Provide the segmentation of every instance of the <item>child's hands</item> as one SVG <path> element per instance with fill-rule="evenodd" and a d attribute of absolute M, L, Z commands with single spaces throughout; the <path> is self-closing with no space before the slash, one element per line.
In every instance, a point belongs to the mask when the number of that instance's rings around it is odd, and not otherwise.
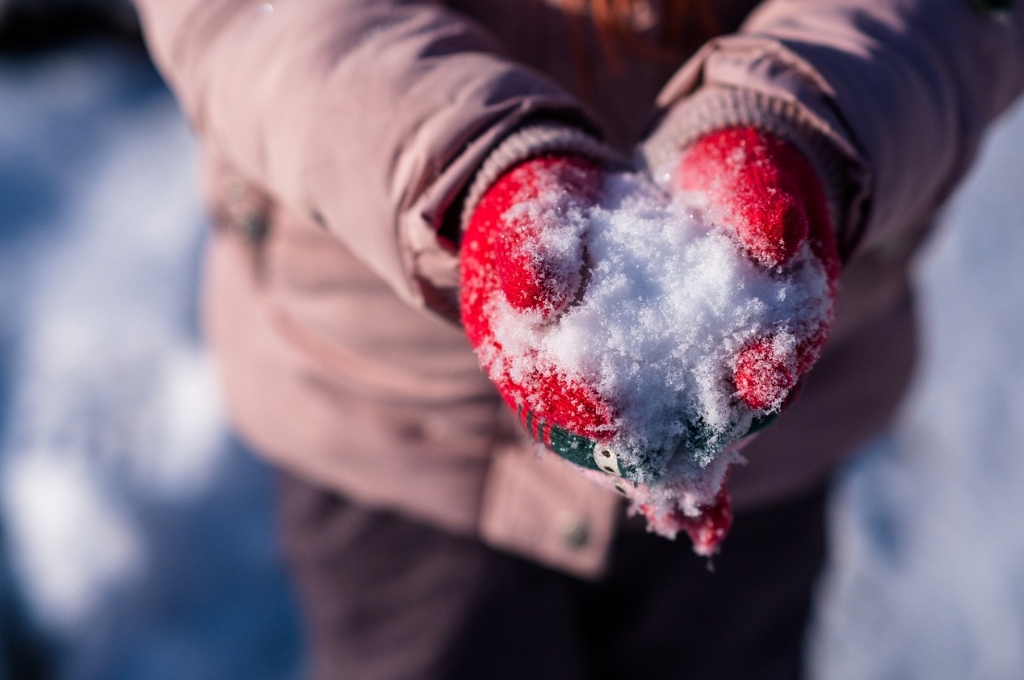
<path fill-rule="evenodd" d="M 663 411 L 669 419 L 682 419 L 677 433 L 648 451 L 629 445 L 646 435 L 637 429 L 636 404 L 647 400 L 665 405 L 685 402 L 694 380 L 663 383 L 657 376 L 642 393 L 599 390 L 597 383 L 533 344 L 538 329 L 569 328 L 570 311 L 586 309 L 588 290 L 612 277 L 637 275 L 610 260 L 593 257 L 599 236 L 607 258 L 609 219 L 622 198 L 608 202 L 609 173 L 583 156 L 548 154 L 519 163 L 500 176 L 482 195 L 466 221 L 461 248 L 461 311 L 466 332 L 486 372 L 532 436 L 574 463 L 609 474 L 604 477 L 630 496 L 653 530 L 671 536 L 686 530 L 699 553 L 710 554 L 729 529 L 731 513 L 724 485 L 724 469 L 739 457 L 722 449 L 779 409 L 798 379 L 816 359 L 826 338 L 839 263 L 824 193 L 811 166 L 788 144 L 748 127 L 714 132 L 684 150 L 676 162 L 669 191 L 703 210 L 700 222 L 731 237 L 728 258 L 747 264 L 723 264 L 733 273 L 746 269 L 759 282 L 737 280 L 727 305 L 759 304 L 765 310 L 751 332 L 705 317 L 698 304 L 693 317 L 663 316 L 670 307 L 653 306 L 651 318 L 701 333 L 727 333 L 707 348 L 721 360 L 721 375 L 700 389 L 720 390 L 731 419 L 710 428 L 698 412 Z M 665 277 L 660 254 L 651 263 L 633 261 L 643 281 L 664 281 L 665 296 L 684 289 L 700 297 L 703 275 L 684 269 Z M 638 189 L 637 200 L 650 206 L 635 214 L 640 218 L 661 215 L 671 226 L 675 209 L 638 184 L 620 181 L 611 185 Z M 637 348 L 634 360 L 654 371 L 687 371 L 695 353 L 703 366 L 704 351 L 691 346 L 682 364 L 664 363 Z M 790 291 L 804 302 L 775 302 L 753 291 L 764 285 Z M 618 345 L 604 358 L 600 346 L 622 336 L 616 322 L 608 326 L 609 339 L 597 338 L 599 360 L 617 360 Z M 680 222 L 680 248 L 700 248 L 698 232 Z M 806 293 L 800 286 L 805 279 L 813 285 Z M 640 331 L 661 335 L 660 327 Z"/>

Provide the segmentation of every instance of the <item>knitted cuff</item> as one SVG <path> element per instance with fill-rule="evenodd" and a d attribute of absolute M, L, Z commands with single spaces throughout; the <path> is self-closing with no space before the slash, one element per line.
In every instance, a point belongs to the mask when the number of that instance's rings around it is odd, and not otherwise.
<path fill-rule="evenodd" d="M 683 149 L 700 138 L 716 130 L 729 127 L 751 126 L 778 136 L 792 145 L 806 157 L 822 181 L 828 201 L 830 215 L 838 237 L 846 228 L 850 170 L 848 160 L 823 130 L 795 103 L 770 97 L 757 91 L 708 85 L 672 107 L 653 134 L 640 146 L 640 161 L 659 182 L 671 175 Z"/>
<path fill-rule="evenodd" d="M 578 128 L 556 123 L 543 123 L 528 126 L 515 131 L 503 140 L 489 155 L 478 171 L 467 193 L 461 216 L 461 226 L 465 227 L 483 194 L 501 177 L 517 165 L 531 158 L 552 153 L 560 153 L 587 157 L 611 169 L 628 167 L 628 160 L 600 141 Z"/>

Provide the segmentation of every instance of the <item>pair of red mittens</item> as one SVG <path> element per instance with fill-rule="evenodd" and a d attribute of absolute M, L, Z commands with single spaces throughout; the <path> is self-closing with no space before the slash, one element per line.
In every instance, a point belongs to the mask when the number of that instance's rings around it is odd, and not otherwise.
<path fill-rule="evenodd" d="M 461 247 L 461 313 L 465 330 L 484 368 L 509 406 L 516 411 L 533 437 L 574 462 L 630 479 L 627 470 L 601 467 L 601 448 L 615 436 L 617 413 L 595 386 L 571 377 L 559 366 L 513 356 L 498 338 L 496 327 L 516 323 L 555 324 L 583 293 L 588 279 L 586 218 L 589 210 L 598 203 L 608 173 L 602 165 L 581 155 L 546 153 L 519 163 L 499 176 L 482 194 L 466 220 Z M 766 270 L 782 272 L 806 243 L 828 277 L 828 296 L 833 297 L 840 266 L 825 193 L 816 172 L 798 150 L 779 138 L 748 126 L 713 131 L 683 150 L 676 164 L 669 192 L 692 192 L 702 198 L 711 223 L 727 232 L 747 258 Z M 731 362 L 734 396 L 756 412 L 777 411 L 798 380 L 815 362 L 828 335 L 828 317 L 803 328 L 796 342 L 778 343 L 770 332 L 742 345 Z M 694 516 L 679 511 L 652 520 L 690 534 L 699 553 L 710 554 L 728 530 L 732 518 L 725 487 Z"/>

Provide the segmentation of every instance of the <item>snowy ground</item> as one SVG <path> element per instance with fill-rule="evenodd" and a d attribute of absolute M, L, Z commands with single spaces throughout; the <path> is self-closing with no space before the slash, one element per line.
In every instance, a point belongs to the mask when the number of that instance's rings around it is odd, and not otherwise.
<path fill-rule="evenodd" d="M 196 199 L 192 141 L 168 94 L 143 59 L 122 51 L 89 49 L 0 63 L 0 529 L 0 661 L 21 668 L 0 677 L 26 678 L 34 658 L 47 657 L 55 678 L 93 679 L 285 679 L 295 676 L 298 642 L 294 613 L 271 536 L 271 475 L 223 431 L 208 358 L 198 343 L 193 299 L 204 223 Z M 989 142 L 986 159 L 957 201 L 920 270 L 927 345 L 920 380 L 898 428 L 847 471 L 835 502 L 836 552 L 814 630 L 813 666 L 820 680 L 1024 678 L 1024 522 L 1024 401 L 1024 218 L 1024 107 L 1019 106 Z"/>
<path fill-rule="evenodd" d="M 1001 120 L 986 143 L 983 156 L 949 208 L 944 228 L 934 239 L 917 268 L 925 349 L 919 377 L 895 431 L 847 471 L 834 506 L 835 562 L 819 612 L 814 663 L 818 677 L 826 680 L 919 678 L 933 680 L 1024 679 L 1024 461 L 1024 224 L 1024 99 Z"/>
<path fill-rule="evenodd" d="M 28 609 L 27 623 L 8 615 L 5 629 L 8 657 L 25 656 L 11 636 L 46 640 L 55 677 L 108 679 L 287 678 L 297 662 L 297 636 L 292 607 L 272 539 L 270 505 L 271 477 L 224 432 L 209 359 L 198 342 L 194 291 L 204 226 L 194 176 L 194 144 L 171 98 L 144 58 L 131 52 L 93 49 L 29 59 L 0 61 L 0 413 L 0 494 L 6 575 L 5 598 Z"/>

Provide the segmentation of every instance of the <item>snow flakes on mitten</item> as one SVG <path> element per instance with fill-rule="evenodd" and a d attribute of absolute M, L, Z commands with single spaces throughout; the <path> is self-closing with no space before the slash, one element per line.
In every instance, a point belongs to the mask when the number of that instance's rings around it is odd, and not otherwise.
<path fill-rule="evenodd" d="M 533 437 L 627 495 L 654 531 L 670 537 L 685 530 L 701 554 L 710 554 L 727 531 L 732 518 L 724 485 L 726 467 L 741 460 L 735 443 L 771 418 L 817 355 L 831 319 L 834 275 L 814 228 L 783 211 L 782 226 L 757 241 L 753 226 L 723 227 L 730 213 L 714 202 L 714 190 L 666 192 L 639 173 L 605 173 L 582 159 L 548 157 L 521 164 L 485 193 L 467 226 L 462 247 L 462 310 L 465 327 L 484 369 Z"/>

